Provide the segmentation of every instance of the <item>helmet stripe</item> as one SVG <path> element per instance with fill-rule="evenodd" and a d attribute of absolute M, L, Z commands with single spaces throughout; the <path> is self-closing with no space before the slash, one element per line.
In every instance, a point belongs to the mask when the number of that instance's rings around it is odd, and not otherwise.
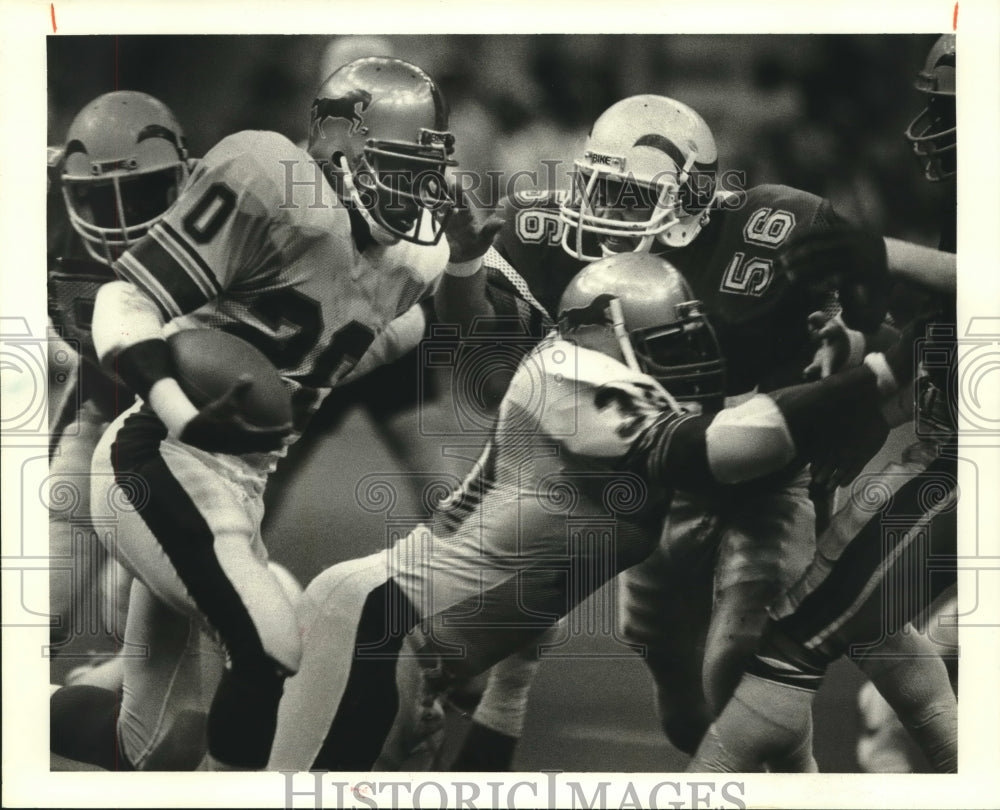
<path fill-rule="evenodd" d="M 681 169 L 685 166 L 686 162 L 685 156 L 679 147 L 672 141 L 661 134 L 650 133 L 640 137 L 633 146 L 646 146 L 657 149 L 665 154 Z M 707 163 L 700 162 L 696 159 L 693 166 L 700 171 L 715 171 L 717 167 L 717 160 Z"/>
<path fill-rule="evenodd" d="M 162 138 L 172 144 L 177 152 L 181 160 L 186 159 L 183 138 L 179 140 L 176 134 L 168 128 L 158 124 L 150 124 L 143 128 L 139 133 L 137 137 L 137 143 L 140 143 L 151 138 Z"/>

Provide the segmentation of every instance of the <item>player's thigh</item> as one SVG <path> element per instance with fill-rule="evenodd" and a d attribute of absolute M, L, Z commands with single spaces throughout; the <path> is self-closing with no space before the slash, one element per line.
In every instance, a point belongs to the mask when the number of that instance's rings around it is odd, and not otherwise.
<path fill-rule="evenodd" d="M 809 494 L 809 476 L 805 469 L 789 478 L 766 488 L 755 488 L 744 494 L 737 494 L 723 505 L 723 523 L 720 530 L 719 555 L 716 572 L 716 588 L 717 592 L 739 583 L 763 581 L 773 583 L 780 589 L 787 587 L 801 575 L 812 559 L 816 549 L 815 508 Z"/>
<path fill-rule="evenodd" d="M 51 460 L 48 481 L 49 490 L 48 499 L 50 523 L 89 527 L 91 488 L 91 463 L 95 449 L 106 426 L 103 416 L 92 402 L 87 402 L 82 405 L 75 418 L 61 434 Z M 52 525 L 50 531 L 51 553 L 55 556 L 68 556 L 69 548 L 65 542 L 71 538 L 71 532 L 61 533 Z"/>
<path fill-rule="evenodd" d="M 854 655 L 877 649 L 884 637 L 900 630 L 956 581 L 954 564 L 957 539 L 956 511 L 958 494 L 954 484 L 955 459 L 942 458 L 935 461 L 925 472 L 911 478 L 894 493 L 884 512 L 872 517 L 829 566 L 828 573 L 808 590 L 796 588 L 792 598 L 783 601 L 778 629 L 823 661 L 832 660 L 849 649 Z"/>
<path fill-rule="evenodd" d="M 735 688 L 744 667 L 754 652 L 766 625 L 768 607 L 807 567 L 815 552 L 815 509 L 808 490 L 809 476 L 803 471 L 778 485 L 735 497 L 723 506 L 725 519 L 720 534 L 714 605 L 706 643 L 704 673 L 705 692 L 715 710 L 720 710 Z"/>
<path fill-rule="evenodd" d="M 708 722 L 702 687 L 702 672 L 707 629 L 711 613 L 715 554 L 714 520 L 699 507 L 688 510 L 686 504 L 675 517 L 673 513 L 665 531 L 665 542 L 646 560 L 621 574 L 620 585 L 624 594 L 624 638 L 639 646 L 639 651 L 653 679 L 658 717 L 668 737 L 679 749 L 692 751 Z M 670 539 L 683 542 L 682 551 L 670 554 Z"/>
<path fill-rule="evenodd" d="M 104 553 L 91 526 L 90 513 L 90 486 L 91 458 L 104 426 L 103 416 L 93 403 L 86 401 L 60 436 L 52 457 L 48 479 L 50 602 L 52 613 L 60 618 L 59 625 L 53 628 L 53 640 L 63 640 L 87 627 L 96 627 L 100 620 L 100 610 L 95 596 L 100 584 L 94 577 Z M 87 615 L 88 610 L 95 612 L 92 618 Z"/>
<path fill-rule="evenodd" d="M 174 610 L 205 622 L 219 635 L 235 659 L 266 655 L 291 672 L 297 667 L 299 654 L 298 631 L 290 601 L 276 576 L 269 570 L 259 530 L 264 510 L 259 492 L 231 480 L 184 445 L 164 439 L 162 425 L 147 414 L 135 411 L 114 423 L 102 439 L 94 456 L 94 497 L 102 496 L 112 506 L 113 532 L 106 530 L 107 542 L 117 559 Z"/>
<path fill-rule="evenodd" d="M 882 560 L 883 525 L 887 509 L 897 500 L 897 493 L 920 487 L 919 481 L 915 481 L 928 467 L 931 461 L 922 442 L 905 448 L 899 461 L 893 461 L 878 470 L 862 474 L 851 486 L 827 529 L 817 538 L 815 557 L 800 577 L 784 591 L 771 607 L 771 614 L 778 620 L 797 612 L 801 615 L 796 623 L 807 623 L 807 616 L 815 614 L 815 629 L 821 628 L 823 621 L 832 619 L 831 605 L 811 595 L 819 589 L 844 596 L 850 603 L 858 594 L 847 592 L 866 580 Z M 838 564 L 839 560 L 850 547 L 853 563 Z M 822 585 L 836 568 L 837 583 L 829 586 Z M 917 515 L 921 511 L 916 505 L 912 514 Z M 866 570 L 858 569 L 862 559 Z M 913 494 L 905 497 L 914 501 Z"/>
<path fill-rule="evenodd" d="M 620 609 L 623 633 L 627 640 L 643 646 L 643 652 L 669 652 L 684 656 L 702 646 L 711 608 L 713 574 L 718 536 L 718 520 L 700 499 L 676 493 L 657 548 L 646 559 L 623 572 L 619 577 Z"/>

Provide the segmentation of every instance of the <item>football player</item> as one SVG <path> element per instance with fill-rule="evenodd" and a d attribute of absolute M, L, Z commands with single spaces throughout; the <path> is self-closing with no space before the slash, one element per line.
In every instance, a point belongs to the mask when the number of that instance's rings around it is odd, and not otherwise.
<path fill-rule="evenodd" d="M 476 317 L 514 317 L 529 334 L 542 335 L 568 282 L 584 263 L 617 252 L 648 251 L 668 258 L 687 279 L 718 335 L 727 370 L 726 390 L 710 396 L 698 391 L 675 392 L 675 396 L 710 410 L 722 406 L 721 394 L 733 398 L 796 383 L 813 352 L 807 317 L 815 311 L 836 306 L 825 290 L 795 282 L 774 270 L 778 249 L 794 233 L 840 221 L 828 202 L 812 194 L 776 184 L 743 189 L 744 177 L 734 172 L 719 174 L 716 144 L 707 123 L 686 104 L 662 96 L 640 95 L 616 103 L 598 118 L 575 168 L 572 193 L 518 194 L 506 200 L 506 223 L 480 271 L 444 281 L 436 294 L 440 319 L 460 323 L 468 336 Z M 680 495 L 674 499 L 662 548 L 625 576 L 625 635 L 642 646 L 654 680 L 662 729 L 676 748 L 692 754 L 716 709 L 721 708 L 754 650 L 766 617 L 765 606 L 798 576 L 813 556 L 815 516 L 807 469 L 785 470 L 745 492 Z M 494 670 L 466 747 L 454 766 L 461 770 L 509 766 L 536 660 L 528 653 Z M 841 303 L 850 326 L 871 330 L 879 325 L 871 310 L 881 291 L 845 286 Z M 496 748 L 486 760 L 475 749 Z"/>
<path fill-rule="evenodd" d="M 957 706 L 946 666 L 926 637 L 903 626 L 955 583 L 957 495 L 957 403 L 954 294 L 956 289 L 954 188 L 956 139 L 955 112 L 955 37 L 943 34 L 931 49 L 915 86 L 929 98 L 927 106 L 906 131 L 928 179 L 952 185 L 945 195 L 940 252 L 897 241 L 893 246 L 898 262 L 887 261 L 880 239 L 857 229 L 805 237 L 790 244 L 781 262 L 783 269 L 808 277 L 837 272 L 858 279 L 887 273 L 932 294 L 919 321 L 929 323 L 926 355 L 948 359 L 925 370 L 918 387 L 917 412 L 923 438 L 906 449 L 901 459 L 861 485 L 818 542 L 818 556 L 797 584 L 776 603 L 758 655 L 691 763 L 691 770 L 754 770 L 777 752 L 797 749 L 808 734 L 812 699 L 829 664 L 849 651 L 902 721 L 934 770 L 953 773 L 957 768 Z"/>
<path fill-rule="evenodd" d="M 113 264 L 122 279 L 102 286 L 95 306 L 94 341 L 103 364 L 112 366 L 140 399 L 108 428 L 94 454 L 92 503 L 110 504 L 117 530 L 113 552 L 134 575 L 125 641 L 154 647 L 149 658 L 126 663 L 124 698 L 118 723 L 122 767 L 144 768 L 172 717 L 177 693 L 191 676 L 181 649 L 191 622 L 212 630 L 225 647 L 229 661 L 208 713 L 208 750 L 218 767 L 259 769 L 266 761 L 284 678 L 298 669 L 301 656 L 298 628 L 287 590 L 269 568 L 260 529 L 267 476 L 332 387 L 348 378 L 369 352 L 388 358 L 382 335 L 400 335 L 392 326 L 430 293 L 447 264 L 478 260 L 490 239 L 463 229 L 461 217 L 443 240 L 453 202 L 444 181 L 445 168 L 455 164 L 446 104 L 436 84 L 419 68 L 397 59 L 365 58 L 340 68 L 323 83 L 312 106 L 308 152 L 274 132 L 241 132 L 224 139 L 206 154 L 170 212 Z M 220 399 L 197 408 L 179 388 L 165 334 L 187 328 L 221 328 L 246 339 L 271 359 L 292 391 L 293 423 L 256 428 L 240 416 L 240 401 L 251 381 L 242 380 Z"/>
<path fill-rule="evenodd" d="M 846 435 L 862 436 L 869 454 L 881 446 L 886 429 L 876 406 L 880 395 L 894 390 L 907 372 L 906 351 L 869 355 L 860 367 L 826 380 L 756 395 L 742 405 L 709 415 L 682 408 L 672 392 L 697 390 L 707 396 L 724 392 L 724 369 L 715 335 L 683 277 L 662 258 L 627 252 L 591 263 L 570 282 L 559 303 L 558 328 L 521 362 L 502 401 L 495 431 L 461 487 L 441 504 L 428 525 L 421 524 L 388 550 L 328 568 L 308 585 L 298 606 L 303 652 L 298 673 L 286 682 L 269 770 L 363 770 L 394 756 L 383 747 L 398 744 L 397 719 L 526 645 L 614 575 L 647 556 L 656 546 L 673 489 L 713 490 L 765 476 L 813 457 Z"/>
<path fill-rule="evenodd" d="M 49 316 L 59 339 L 52 342 L 52 367 L 75 367 L 58 394 L 50 425 L 55 444 L 50 471 L 50 593 L 53 652 L 59 651 L 75 633 L 86 632 L 93 621 L 88 610 L 113 627 L 118 638 L 123 637 L 129 580 L 123 570 L 105 556 L 89 521 L 89 478 L 92 453 L 106 425 L 134 399 L 113 374 L 99 368 L 90 331 L 97 289 L 115 278 L 110 265 L 153 226 L 176 199 L 188 177 L 190 166 L 183 132 L 172 112 L 158 99 L 137 91 L 114 91 L 92 100 L 76 115 L 67 132 L 64 146 L 49 148 L 48 167 L 47 235 Z M 103 568 L 95 583 L 90 578 Z"/>

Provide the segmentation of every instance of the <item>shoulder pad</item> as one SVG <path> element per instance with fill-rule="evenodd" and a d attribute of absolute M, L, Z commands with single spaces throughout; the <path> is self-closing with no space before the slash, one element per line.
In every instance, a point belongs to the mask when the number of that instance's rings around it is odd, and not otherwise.
<path fill-rule="evenodd" d="M 292 203 L 285 198 L 290 187 L 294 196 L 304 195 L 303 199 L 314 202 L 318 194 L 326 194 L 329 188 L 314 160 L 305 152 L 280 133 L 265 131 L 242 131 L 222 139 L 199 161 L 195 169 L 197 173 L 211 173 L 238 192 L 242 190 L 249 192 L 268 207 L 279 206 L 290 208 Z"/>
<path fill-rule="evenodd" d="M 534 414 L 542 434 L 560 441 L 572 454 L 607 459 L 623 457 L 639 434 L 669 410 L 667 398 L 656 381 L 603 354 L 554 338 L 528 356 L 508 390 L 501 413 L 514 413 L 509 406 L 516 405 L 522 413 Z"/>
<path fill-rule="evenodd" d="M 527 385 L 534 386 L 540 382 L 547 388 L 552 388 L 554 383 L 563 388 L 593 389 L 619 387 L 630 390 L 637 387 L 655 392 L 657 400 L 666 405 L 668 399 L 660 384 L 650 376 L 631 369 L 623 363 L 600 352 L 581 347 L 552 335 L 527 356 L 515 376 L 515 381 L 520 377 L 531 378 Z M 510 391 L 516 386 L 512 380 Z"/>
<path fill-rule="evenodd" d="M 796 213 L 815 210 L 822 203 L 822 198 L 812 193 L 781 184 L 765 184 L 753 187 L 746 192 L 747 197 L 746 206 L 776 206 L 793 209 Z"/>

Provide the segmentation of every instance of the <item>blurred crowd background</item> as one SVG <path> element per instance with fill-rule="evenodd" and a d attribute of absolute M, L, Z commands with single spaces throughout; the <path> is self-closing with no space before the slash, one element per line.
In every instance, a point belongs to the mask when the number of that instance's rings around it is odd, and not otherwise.
<path fill-rule="evenodd" d="M 187 133 L 192 155 L 201 155 L 224 135 L 246 128 L 274 129 L 299 142 L 307 137 L 309 105 L 321 80 L 339 65 L 363 55 L 394 55 L 417 63 L 438 81 L 449 101 L 461 167 L 477 172 L 496 171 L 509 180 L 516 172 L 537 171 L 539 180 L 520 175 L 515 188 L 568 186 L 568 172 L 594 118 L 615 100 L 646 91 L 672 96 L 696 108 L 711 126 L 720 149 L 720 168 L 746 172 L 748 185 L 777 181 L 828 196 L 842 213 L 894 235 L 930 244 L 936 243 L 936 190 L 921 177 L 901 133 L 924 103 L 911 84 L 936 35 L 549 35 L 287 36 L 102 36 L 51 38 L 48 45 L 49 144 L 60 143 L 76 111 L 94 96 L 115 89 L 139 89 L 161 98 L 175 111 Z M 564 161 L 556 172 L 545 169 L 540 161 Z"/>

